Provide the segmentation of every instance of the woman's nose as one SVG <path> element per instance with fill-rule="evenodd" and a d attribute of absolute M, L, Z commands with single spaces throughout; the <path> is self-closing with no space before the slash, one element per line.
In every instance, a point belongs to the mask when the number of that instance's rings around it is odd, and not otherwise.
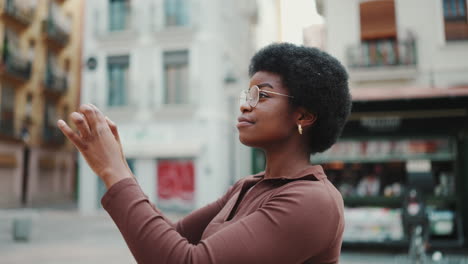
<path fill-rule="evenodd" d="M 251 111 L 252 109 L 252 108 L 248 102 L 249 101 L 247 101 L 243 102 L 240 106 L 240 110 L 242 114 L 244 112 L 247 111 Z"/>

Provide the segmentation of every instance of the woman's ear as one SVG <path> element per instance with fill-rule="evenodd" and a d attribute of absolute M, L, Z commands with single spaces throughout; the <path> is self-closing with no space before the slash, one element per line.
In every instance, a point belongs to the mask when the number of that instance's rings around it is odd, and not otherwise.
<path fill-rule="evenodd" d="M 311 126 L 315 123 L 317 119 L 317 115 L 312 113 L 301 107 L 298 112 L 296 123 L 299 125 L 299 124 L 303 127 L 301 128 L 306 128 Z"/>

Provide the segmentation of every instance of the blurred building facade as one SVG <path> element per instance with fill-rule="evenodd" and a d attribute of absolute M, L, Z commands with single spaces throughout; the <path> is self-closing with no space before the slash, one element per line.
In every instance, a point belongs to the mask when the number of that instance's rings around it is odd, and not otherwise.
<path fill-rule="evenodd" d="M 84 49 L 83 56 L 86 66 L 83 70 L 82 102 L 95 104 L 118 125 L 128 163 L 148 197 L 163 209 L 188 211 L 204 205 L 221 196 L 232 182 L 250 172 L 250 161 L 249 150 L 238 143 L 235 124 L 238 113 L 238 94 L 248 83 L 248 62 L 254 50 L 254 28 L 257 18 L 257 9 L 255 1 L 218 1 L 144 0 L 135 1 L 123 0 L 102 0 L 98 1 L 87 1 L 85 11 Z M 100 209 L 100 199 L 106 190 L 103 185 L 81 158 L 79 162 L 79 207 L 84 213 Z"/>
<path fill-rule="evenodd" d="M 405 245 L 409 238 L 409 228 L 401 219 L 406 212 L 402 209 L 405 193 L 415 187 L 424 195 L 429 217 L 429 244 L 433 247 L 458 247 L 466 245 L 468 225 L 467 189 L 468 183 L 468 59 L 468 21 L 466 0 L 407 1 L 403 0 L 352 0 L 348 1 L 332 0 L 317 0 L 318 9 L 325 19 L 326 50 L 338 58 L 347 68 L 350 74 L 350 84 L 353 101 L 352 114 L 343 132 L 342 139 L 327 152 L 312 158 L 314 162 L 323 164 L 329 176 L 342 193 L 347 207 L 347 228 L 345 232 L 345 243 L 360 244 Z"/>
<path fill-rule="evenodd" d="M 76 108 L 79 90 L 81 58 L 80 54 L 81 30 L 81 0 L 5 0 L 0 2 L 1 15 L 0 20 L 1 54 L 0 77 L 0 207 L 8 207 L 31 206 L 66 200 L 74 199 L 75 153 L 71 145 L 65 142 L 64 136 L 57 130 L 56 121 L 60 118 L 66 119 L 70 110 Z"/>

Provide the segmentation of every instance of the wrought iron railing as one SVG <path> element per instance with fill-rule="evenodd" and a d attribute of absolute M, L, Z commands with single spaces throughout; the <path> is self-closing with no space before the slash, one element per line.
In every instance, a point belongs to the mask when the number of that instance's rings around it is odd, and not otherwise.
<path fill-rule="evenodd" d="M 4 69 L 4 71 L 10 74 L 23 79 L 28 79 L 31 75 L 32 67 L 32 63 L 30 59 L 28 59 L 21 55 L 7 48 L 3 51 L 3 62 L 2 62 Z"/>
<path fill-rule="evenodd" d="M 406 41 L 398 41 L 390 39 L 385 39 L 383 40 L 367 41 L 355 46 L 348 47 L 347 52 L 347 59 L 348 65 L 352 68 L 372 67 L 391 66 L 400 66 L 417 65 L 417 52 L 415 42 L 414 40 Z"/>
<path fill-rule="evenodd" d="M 66 73 L 55 71 L 49 68 L 46 72 L 45 78 L 44 80 L 44 84 L 47 90 L 50 91 L 60 93 L 66 93 L 68 89 L 68 77 Z"/>
<path fill-rule="evenodd" d="M 43 30 L 49 38 L 54 40 L 63 46 L 67 44 L 69 40 L 70 30 L 70 18 L 64 15 L 63 11 L 57 4 L 53 2 L 49 9 L 49 13 L 47 17 L 43 22 Z"/>
<path fill-rule="evenodd" d="M 58 24 L 54 22 L 54 20 L 50 18 L 49 18 L 42 22 L 44 23 L 43 24 L 44 32 L 52 39 L 56 41 L 62 45 L 66 45 L 68 43 L 69 39 L 69 32 L 67 31 L 62 27 Z"/>
<path fill-rule="evenodd" d="M 6 0 L 5 3 L 4 8 L 4 12 L 11 17 L 24 24 L 29 24 L 32 22 L 34 15 L 34 5 L 37 1 L 27 1 L 27 2 L 23 0 Z"/>

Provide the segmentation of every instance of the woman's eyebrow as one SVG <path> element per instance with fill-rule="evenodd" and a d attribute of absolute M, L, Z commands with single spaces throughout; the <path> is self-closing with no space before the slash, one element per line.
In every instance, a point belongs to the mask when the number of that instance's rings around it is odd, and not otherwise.
<path fill-rule="evenodd" d="M 268 87 L 272 89 L 274 89 L 274 88 L 271 84 L 267 83 L 263 83 L 256 86 L 260 87 L 258 88 Z"/>

